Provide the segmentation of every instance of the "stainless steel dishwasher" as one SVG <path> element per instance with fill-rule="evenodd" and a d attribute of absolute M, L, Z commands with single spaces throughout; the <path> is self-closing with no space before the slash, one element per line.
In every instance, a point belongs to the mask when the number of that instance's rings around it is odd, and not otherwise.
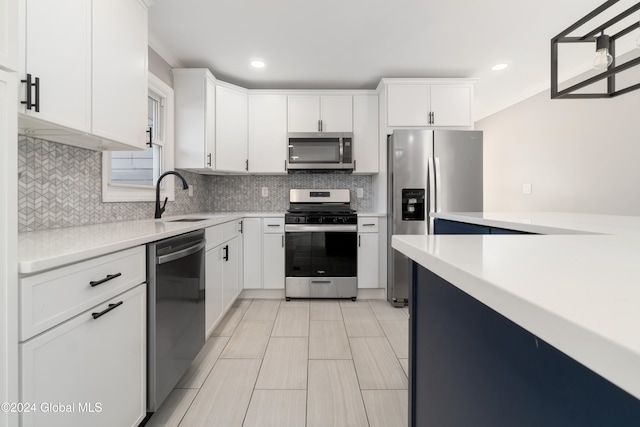
<path fill-rule="evenodd" d="M 205 342 L 205 251 L 205 237 L 204 230 L 199 230 L 152 243 L 147 245 L 148 311 L 148 321 L 147 412 L 156 411 L 186 371 Z"/>

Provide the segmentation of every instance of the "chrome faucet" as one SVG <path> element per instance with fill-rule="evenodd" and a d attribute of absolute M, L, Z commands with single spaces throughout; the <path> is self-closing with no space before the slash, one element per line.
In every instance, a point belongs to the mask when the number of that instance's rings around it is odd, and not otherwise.
<path fill-rule="evenodd" d="M 167 171 L 159 176 L 156 184 L 155 215 L 155 219 L 161 218 L 162 214 L 165 210 L 166 204 L 168 200 L 166 196 L 163 204 L 160 208 L 160 184 L 163 178 L 168 175 L 172 174 L 177 176 L 182 182 L 182 188 L 186 190 L 189 188 L 187 183 L 185 179 L 178 172 L 174 171 Z"/>

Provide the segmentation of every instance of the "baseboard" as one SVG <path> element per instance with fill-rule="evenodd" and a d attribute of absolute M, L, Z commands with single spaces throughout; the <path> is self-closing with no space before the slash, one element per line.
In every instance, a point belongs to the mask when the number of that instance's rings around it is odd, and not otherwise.
<path fill-rule="evenodd" d="M 245 299 L 285 299 L 284 289 L 243 289 L 239 297 Z M 381 288 L 365 288 L 357 290 L 357 299 L 386 299 L 386 290 Z"/>

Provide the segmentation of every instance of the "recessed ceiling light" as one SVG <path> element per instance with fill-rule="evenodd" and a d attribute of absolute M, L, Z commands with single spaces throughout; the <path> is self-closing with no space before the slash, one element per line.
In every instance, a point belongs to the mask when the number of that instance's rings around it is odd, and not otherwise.
<path fill-rule="evenodd" d="M 265 63 L 261 60 L 253 60 L 250 62 L 251 66 L 252 66 L 256 68 L 263 68 L 265 67 Z"/>
<path fill-rule="evenodd" d="M 502 64 L 497 64 L 492 67 L 491 69 L 494 71 L 498 71 L 506 69 L 509 65 L 505 63 L 500 63 Z"/>

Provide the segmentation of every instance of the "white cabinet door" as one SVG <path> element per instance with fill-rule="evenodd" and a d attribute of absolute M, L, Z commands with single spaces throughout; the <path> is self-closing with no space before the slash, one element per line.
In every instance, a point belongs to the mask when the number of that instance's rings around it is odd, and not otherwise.
<path fill-rule="evenodd" d="M 320 126 L 320 99 L 318 96 L 296 95 L 288 96 L 288 132 L 317 132 L 321 131 Z"/>
<path fill-rule="evenodd" d="M 215 170 L 215 77 L 206 69 L 173 69 L 175 113 L 175 138 L 174 149 L 175 153 L 174 162 L 175 168 L 208 172 Z"/>
<path fill-rule="evenodd" d="M 18 0 L 0 0 L 0 28 L 4 30 L 0 30 L 0 68 L 11 71 L 17 71 L 18 67 L 18 61 L 17 57 L 18 47 Z"/>
<path fill-rule="evenodd" d="M 146 288 L 143 284 L 91 309 L 20 345 L 21 373 L 21 402 L 28 402 L 37 404 L 38 411 L 21 414 L 21 427 L 53 426 L 137 426 L 146 414 Z M 61 412 L 45 412 L 47 404 L 64 405 Z M 109 304 L 119 304 L 98 318 L 93 318 L 92 313 L 100 313 L 110 308 Z"/>
<path fill-rule="evenodd" d="M 92 65 L 93 73 L 92 94 L 93 100 L 92 127 L 95 135 L 121 142 L 134 147 L 144 148 L 147 140 L 147 98 L 148 94 L 147 67 L 148 38 L 147 33 L 147 8 L 138 0 L 93 0 L 92 38 L 93 42 Z M 57 45 L 56 53 L 64 45 Z M 72 68 L 65 63 L 65 69 Z M 55 22 L 52 18 L 54 14 L 47 18 Z"/>
<path fill-rule="evenodd" d="M 284 234 L 279 233 L 267 234 L 263 234 L 263 266 L 264 272 L 263 281 L 265 289 L 284 289 L 285 281 L 285 259 Z"/>
<path fill-rule="evenodd" d="M 379 169 L 378 162 L 379 153 L 378 144 L 378 95 L 355 95 L 353 98 L 353 120 L 354 158 L 355 164 L 354 173 L 378 173 Z"/>
<path fill-rule="evenodd" d="M 223 314 L 223 256 L 222 245 L 207 251 L 205 255 L 205 309 L 206 337 L 210 336 L 213 331 L 214 325 Z"/>
<path fill-rule="evenodd" d="M 322 122 L 322 132 L 353 132 L 353 105 L 352 96 L 348 95 L 333 95 L 331 96 L 321 96 L 321 113 L 320 118 Z"/>
<path fill-rule="evenodd" d="M 223 304 L 225 312 L 228 309 L 239 294 L 239 270 L 241 265 L 240 260 L 241 254 L 239 250 L 239 236 L 223 244 L 223 256 L 224 260 L 223 271 Z"/>
<path fill-rule="evenodd" d="M 472 97 L 473 89 L 471 85 L 431 85 L 431 108 L 433 121 L 432 126 L 473 126 L 472 107 Z"/>
<path fill-rule="evenodd" d="M 430 101 L 430 85 L 426 84 L 392 84 L 387 87 L 387 122 L 388 126 L 429 126 Z"/>
<path fill-rule="evenodd" d="M 263 284 L 262 277 L 262 218 L 245 218 L 243 221 L 243 281 L 243 289 L 261 289 Z"/>
<path fill-rule="evenodd" d="M 248 142 L 249 173 L 279 173 L 286 174 L 287 142 L 287 97 L 283 95 L 249 95 Z"/>
<path fill-rule="evenodd" d="M 26 21 L 21 23 L 21 32 L 26 44 L 20 53 L 19 76 L 21 80 L 27 80 L 27 73 L 31 76 L 34 85 L 39 78 L 37 87 L 28 88 L 26 83 L 20 84 L 19 101 L 26 101 L 26 92 L 30 91 L 34 103 L 38 91 L 38 113 L 34 108 L 26 109 L 24 104 L 19 104 L 19 112 L 26 114 L 48 122 L 88 133 L 91 133 L 91 42 L 92 38 L 91 23 L 91 0 L 62 0 L 58 1 L 40 0 L 24 0 L 20 6 L 24 8 L 21 14 Z M 118 60 L 112 57 L 111 61 Z M 111 27 L 109 35 L 113 32 Z"/>
<path fill-rule="evenodd" d="M 246 93 L 222 86 L 216 86 L 216 151 L 216 170 L 234 172 L 247 172 L 247 142 L 248 102 Z"/>
<path fill-rule="evenodd" d="M 358 288 L 377 288 L 379 285 L 379 275 L 378 271 L 379 257 L 379 237 L 378 233 L 360 233 L 358 236 L 358 266 L 357 270 L 358 280 Z"/>

